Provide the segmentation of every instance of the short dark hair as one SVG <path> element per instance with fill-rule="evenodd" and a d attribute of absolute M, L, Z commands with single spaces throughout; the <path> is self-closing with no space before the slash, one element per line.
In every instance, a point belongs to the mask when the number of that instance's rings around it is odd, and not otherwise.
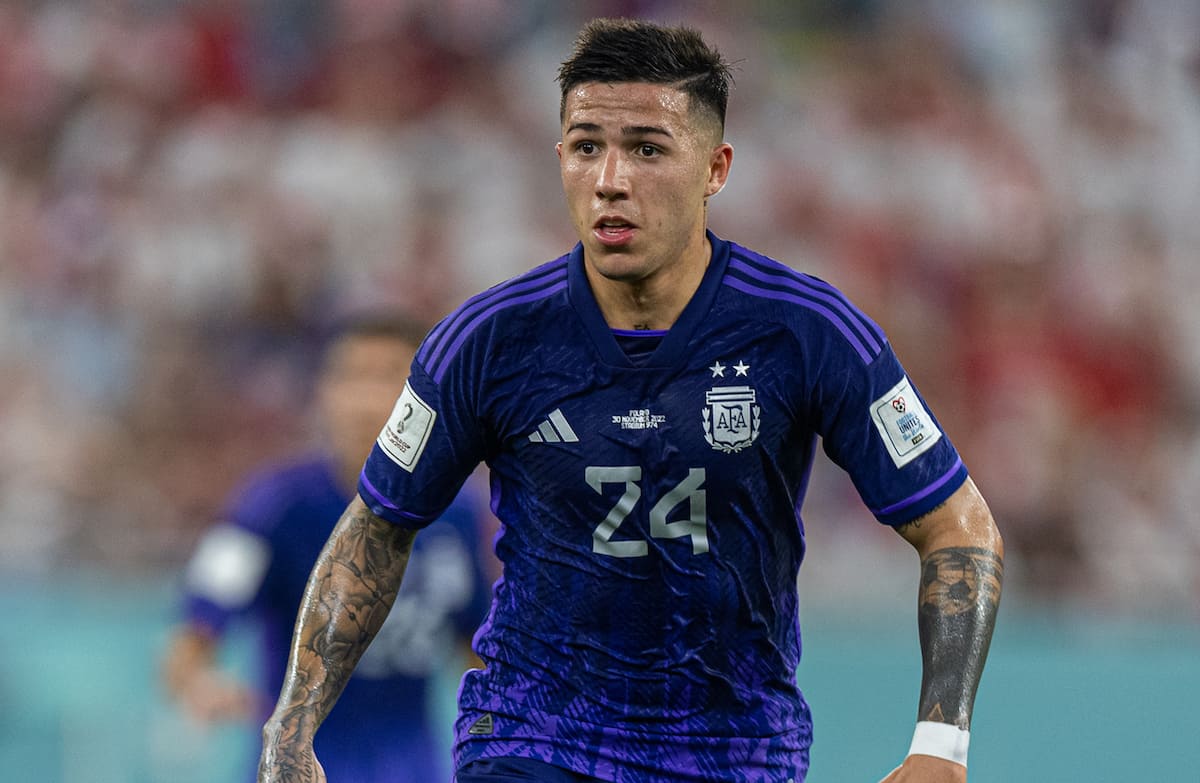
<path fill-rule="evenodd" d="M 395 339 L 406 343 L 415 348 L 420 345 L 428 330 L 426 325 L 400 311 L 384 308 L 369 308 L 342 313 L 333 319 L 326 331 L 325 340 L 327 347 L 343 339 L 361 337 L 373 338 L 378 337 Z"/>
<path fill-rule="evenodd" d="M 717 50 L 705 42 L 697 30 L 686 27 L 669 27 L 639 20 L 602 18 L 588 22 L 576 39 L 572 55 L 561 64 L 557 78 L 561 89 L 560 120 L 565 117 L 567 95 L 577 85 L 590 82 L 609 83 L 634 82 L 672 85 L 689 95 L 691 108 L 702 107 L 714 113 L 723 132 L 732 74 L 730 65 Z"/>

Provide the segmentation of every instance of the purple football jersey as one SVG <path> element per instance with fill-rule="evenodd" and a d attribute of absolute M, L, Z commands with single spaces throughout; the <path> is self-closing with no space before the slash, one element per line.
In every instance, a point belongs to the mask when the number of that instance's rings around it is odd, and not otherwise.
<path fill-rule="evenodd" d="M 966 479 L 965 467 L 898 362 L 881 329 L 828 284 L 709 234 L 714 252 L 703 282 L 675 324 L 635 361 L 621 348 L 629 336 L 609 329 L 589 288 L 579 245 L 571 253 L 467 301 L 431 332 L 417 354 L 412 374 L 363 471 L 359 492 L 375 512 L 397 524 L 419 528 L 435 518 L 480 460 L 490 467 L 493 509 L 503 524 L 496 548 L 505 570 L 475 644 L 487 668 L 466 673 L 460 689 L 455 762 L 502 756 L 527 757 L 615 782 L 801 781 L 807 769 L 812 720 L 795 678 L 801 652 L 796 579 L 806 548 L 800 509 L 819 436 L 830 457 L 849 473 L 868 508 L 885 524 L 901 524 L 934 509 Z"/>

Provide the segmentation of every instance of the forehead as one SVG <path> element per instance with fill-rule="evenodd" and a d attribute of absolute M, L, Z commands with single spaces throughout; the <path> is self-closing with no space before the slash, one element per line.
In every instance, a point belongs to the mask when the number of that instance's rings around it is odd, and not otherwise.
<path fill-rule="evenodd" d="M 634 82 L 603 83 L 589 82 L 574 86 L 565 96 L 563 123 L 564 130 L 579 122 L 603 126 L 611 124 L 664 125 L 687 126 L 690 98 L 684 91 L 668 85 Z"/>

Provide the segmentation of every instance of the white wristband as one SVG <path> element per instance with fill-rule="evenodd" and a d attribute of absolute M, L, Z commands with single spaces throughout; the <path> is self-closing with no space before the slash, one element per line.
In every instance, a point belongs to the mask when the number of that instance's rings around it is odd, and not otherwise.
<path fill-rule="evenodd" d="M 920 754 L 942 758 L 966 766 L 970 736 L 970 732 L 949 724 L 930 721 L 919 721 L 916 726 L 908 755 Z"/>

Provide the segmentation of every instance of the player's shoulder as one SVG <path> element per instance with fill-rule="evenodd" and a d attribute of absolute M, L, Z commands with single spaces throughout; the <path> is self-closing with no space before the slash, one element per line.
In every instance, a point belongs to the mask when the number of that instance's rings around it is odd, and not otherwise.
<path fill-rule="evenodd" d="M 753 306 L 761 307 L 764 302 L 778 303 L 781 312 L 807 315 L 817 311 L 815 304 L 837 302 L 857 310 L 846 294 L 833 284 L 815 275 L 800 270 L 782 261 L 733 242 L 729 242 L 729 262 L 723 284 L 744 294 Z"/>
<path fill-rule="evenodd" d="M 536 306 L 541 303 L 553 300 L 567 288 L 569 253 L 492 286 L 469 298 L 441 322 L 462 330 L 517 308 Z"/>
<path fill-rule="evenodd" d="M 469 298 L 434 327 L 424 340 L 417 353 L 417 360 L 436 380 L 465 346 L 483 336 L 493 340 L 503 339 L 516 329 L 527 329 L 541 317 L 549 317 L 560 308 L 568 306 L 567 296 L 569 253 L 493 286 Z"/>
<path fill-rule="evenodd" d="M 331 463 L 326 456 L 314 453 L 301 455 L 291 459 L 264 465 L 250 472 L 234 492 L 228 505 L 227 516 L 236 524 L 257 529 L 261 533 L 267 534 L 297 507 L 309 507 L 316 495 L 324 496 L 333 491 L 335 481 Z"/>
<path fill-rule="evenodd" d="M 865 363 L 869 363 L 882 352 L 887 340 L 884 330 L 838 287 L 815 275 L 800 271 L 779 260 L 734 243 L 729 242 L 729 261 L 723 281 L 724 287 L 731 292 L 732 307 L 752 313 L 756 320 L 772 320 L 793 332 L 799 340 L 809 345 L 814 340 L 828 341 L 835 345 L 852 349 Z"/>

